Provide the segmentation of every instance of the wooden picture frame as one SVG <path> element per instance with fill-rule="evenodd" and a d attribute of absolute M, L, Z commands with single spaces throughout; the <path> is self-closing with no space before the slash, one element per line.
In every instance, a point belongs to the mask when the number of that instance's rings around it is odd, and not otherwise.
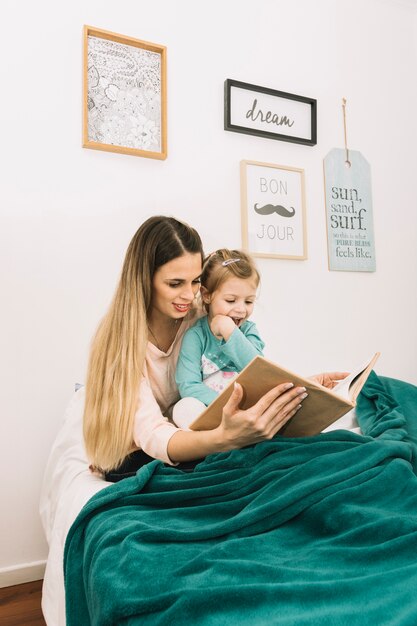
<path fill-rule="evenodd" d="M 263 257 L 284 259 L 303 260 L 307 259 L 307 242 L 304 169 L 255 161 L 242 160 L 240 164 L 241 180 L 241 206 L 242 240 L 243 248 L 256 257 Z"/>
<path fill-rule="evenodd" d="M 284 92 L 243 82 L 230 79 L 226 79 L 224 86 L 224 129 L 229 131 L 312 146 L 317 144 L 317 103 L 316 99 Z"/>
<path fill-rule="evenodd" d="M 83 147 L 93 149 L 163 160 L 167 158 L 167 96 L 166 73 L 166 47 L 85 25 L 83 33 Z"/>

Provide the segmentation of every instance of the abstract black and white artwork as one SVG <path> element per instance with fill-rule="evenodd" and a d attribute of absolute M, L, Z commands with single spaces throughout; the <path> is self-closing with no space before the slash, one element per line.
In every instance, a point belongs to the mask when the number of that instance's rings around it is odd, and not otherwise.
<path fill-rule="evenodd" d="M 165 48 L 137 40 L 107 33 L 96 29 L 91 29 L 86 31 L 85 56 L 86 61 L 85 90 L 85 111 L 84 146 L 157 158 L 166 158 L 165 118 L 165 87 L 164 82 L 165 70 L 164 66 Z"/>

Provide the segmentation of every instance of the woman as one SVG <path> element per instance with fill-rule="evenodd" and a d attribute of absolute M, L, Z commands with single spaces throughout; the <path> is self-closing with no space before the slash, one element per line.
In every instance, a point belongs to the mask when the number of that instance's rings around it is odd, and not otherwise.
<path fill-rule="evenodd" d="M 279 385 L 261 398 L 257 404 L 246 410 L 238 409 L 244 391 L 237 385 L 224 409 L 220 426 L 210 431 L 186 431 L 178 428 L 169 420 L 170 408 L 179 398 L 175 382 L 175 369 L 182 338 L 199 313 L 196 300 L 199 290 L 199 279 L 202 269 L 203 251 L 200 237 L 193 228 L 171 217 L 156 216 L 145 221 L 135 234 L 127 250 L 121 277 L 109 310 L 100 324 L 92 345 L 87 376 L 84 418 L 84 435 L 87 453 L 95 469 L 104 473 L 107 480 L 114 482 L 132 474 L 145 463 L 155 458 L 171 465 L 188 468 L 209 454 L 239 448 L 272 438 L 295 413 L 306 396 L 305 389 L 288 383 Z M 336 373 L 317 377 L 330 388 L 340 375 Z"/>

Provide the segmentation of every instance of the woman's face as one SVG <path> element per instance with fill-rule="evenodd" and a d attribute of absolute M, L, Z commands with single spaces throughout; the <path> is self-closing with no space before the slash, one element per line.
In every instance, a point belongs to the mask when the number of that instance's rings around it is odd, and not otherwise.
<path fill-rule="evenodd" d="M 150 315 L 160 315 L 174 319 L 180 319 L 184 317 L 192 307 L 192 303 L 200 288 L 200 275 L 202 271 L 201 255 L 198 253 L 190 253 L 186 252 L 181 256 L 174 259 L 161 266 L 154 274 L 152 286 L 153 290 Z"/>

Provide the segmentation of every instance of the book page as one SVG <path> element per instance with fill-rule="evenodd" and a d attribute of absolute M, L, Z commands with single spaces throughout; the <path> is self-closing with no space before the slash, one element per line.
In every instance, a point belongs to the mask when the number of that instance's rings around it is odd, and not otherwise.
<path fill-rule="evenodd" d="M 369 359 L 359 367 L 355 368 L 348 376 L 337 384 L 332 390 L 340 396 L 351 401 L 355 401 L 361 389 L 365 383 L 376 361 L 379 357 L 381 353 L 377 352 Z"/>

